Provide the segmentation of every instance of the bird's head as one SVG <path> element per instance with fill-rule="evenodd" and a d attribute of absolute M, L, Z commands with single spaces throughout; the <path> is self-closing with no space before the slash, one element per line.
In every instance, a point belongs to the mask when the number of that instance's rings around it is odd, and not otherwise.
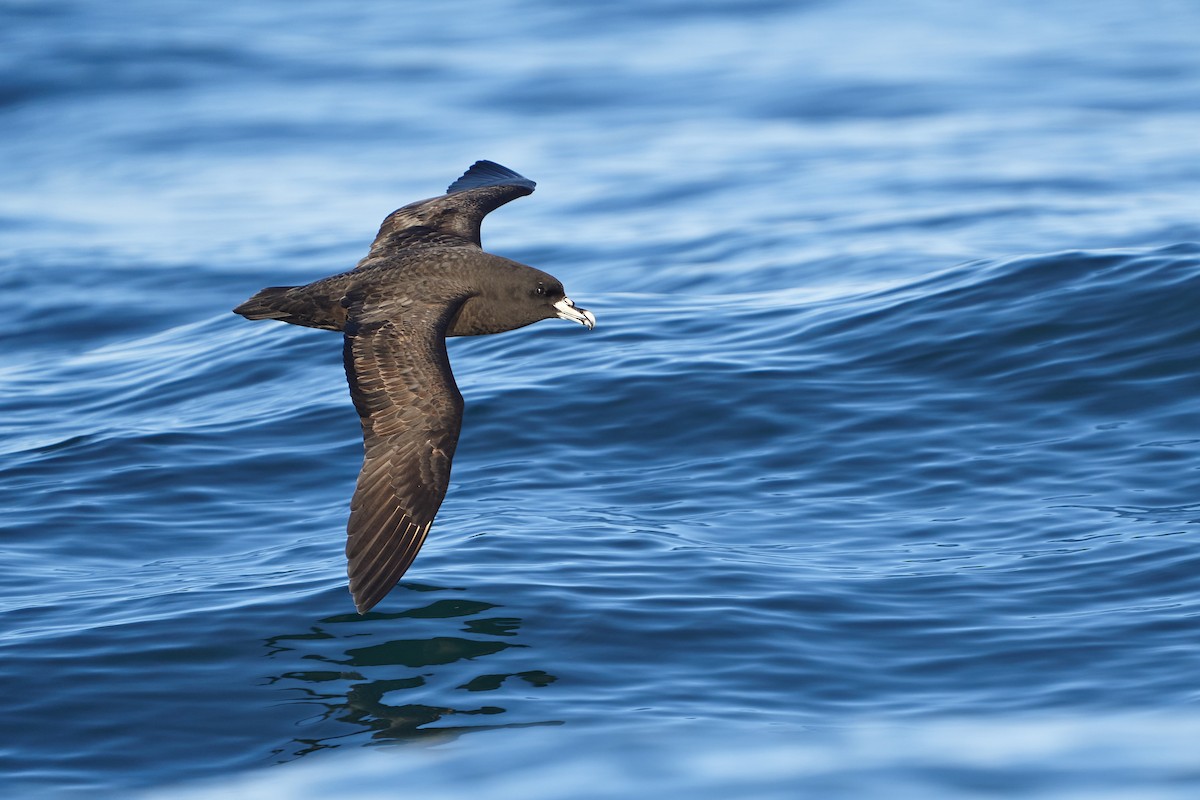
<path fill-rule="evenodd" d="M 588 310 L 578 307 L 566 294 L 561 282 L 545 272 L 515 262 L 497 258 L 497 262 L 477 281 L 474 293 L 464 303 L 450 324 L 446 335 L 455 336 L 494 333 L 520 328 L 541 320 L 555 317 L 585 325 L 589 330 L 595 327 L 595 316 Z"/>

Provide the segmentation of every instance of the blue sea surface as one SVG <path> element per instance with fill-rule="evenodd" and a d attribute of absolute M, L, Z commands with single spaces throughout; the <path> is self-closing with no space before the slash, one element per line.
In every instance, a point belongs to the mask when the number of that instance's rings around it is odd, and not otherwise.
<path fill-rule="evenodd" d="M 600 798 L 633 797 L 1194 798 L 1200 790 L 1200 206 L 1200 7 L 1193 3 L 702 0 L 565 4 L 539 0 L 342 3 L 0 0 L 0 622 L 0 778 L 7 797 L 385 797 Z M 494 159 L 538 181 L 538 191 L 486 219 L 484 247 L 554 274 L 599 321 L 593 333 L 558 321 L 448 345 L 467 410 L 448 497 L 413 568 L 376 610 L 358 616 L 346 590 L 343 531 L 363 448 L 334 333 L 241 319 L 229 310 L 263 286 L 302 283 L 353 267 L 388 211 L 439 192 L 477 158 Z"/>

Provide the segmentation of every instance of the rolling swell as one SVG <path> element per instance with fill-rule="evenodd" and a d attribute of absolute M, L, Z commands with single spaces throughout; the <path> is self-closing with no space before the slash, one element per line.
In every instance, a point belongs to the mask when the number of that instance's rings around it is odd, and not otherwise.
<path fill-rule="evenodd" d="M 238 767 L 261 763 L 264 734 L 284 760 L 347 740 L 419 740 L 522 725 L 605 724 L 631 714 L 646 724 L 700 716 L 735 726 L 754 708 L 781 726 L 809 725 L 851 713 L 1000 715 L 1051 710 L 1114 712 L 1189 702 L 1193 673 L 1161 655 L 1188 647 L 1194 636 L 1198 443 L 1189 421 L 1200 253 L 1192 244 L 1154 250 L 1075 252 L 966 264 L 880 289 L 845 286 L 727 296 L 598 294 L 588 297 L 602 322 L 593 334 L 547 325 L 509 336 L 450 343 L 468 411 L 449 498 L 413 576 L 397 590 L 393 610 L 360 618 L 346 612 L 340 534 L 361 444 L 344 387 L 337 336 L 276 325 L 249 329 L 225 310 L 152 333 L 107 331 L 105 343 L 59 358 L 32 357 L 8 371 L 6 480 L 15 510 L 38 525 L 8 524 L 9 552 L 19 572 L 40 582 L 9 586 L 21 647 L 6 662 L 10 684 L 37 698 L 36 663 L 64 651 L 79 659 L 56 666 L 58 703 L 93 708 L 77 728 L 88 742 L 45 763 L 64 779 L 138 761 L 102 735 L 115 703 L 150 703 L 129 723 L 148 732 L 169 688 L 127 683 L 172 662 L 191 699 L 177 699 L 214 751 L 206 763 Z M 248 710 L 272 702 L 267 724 L 232 732 L 217 697 L 229 697 L 219 664 L 238 661 L 256 679 L 232 694 Z M 187 762 L 182 728 L 142 751 L 157 760 Z"/>

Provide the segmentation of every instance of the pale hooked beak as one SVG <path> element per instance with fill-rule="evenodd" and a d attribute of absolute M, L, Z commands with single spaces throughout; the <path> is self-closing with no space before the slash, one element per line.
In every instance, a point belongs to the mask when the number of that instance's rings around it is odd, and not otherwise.
<path fill-rule="evenodd" d="M 585 309 L 576 307 L 574 303 L 568 297 L 564 297 L 553 305 L 556 311 L 556 316 L 562 319 L 579 323 L 586 326 L 590 330 L 594 328 L 596 320 L 593 313 Z"/>

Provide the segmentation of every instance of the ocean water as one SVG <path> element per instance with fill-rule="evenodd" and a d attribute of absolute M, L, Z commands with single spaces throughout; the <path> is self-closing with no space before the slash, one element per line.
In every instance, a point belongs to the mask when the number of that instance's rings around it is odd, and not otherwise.
<path fill-rule="evenodd" d="M 215 3 L 0 0 L 0 551 L 0 770 L 7 797 L 463 797 L 909 797 L 1186 798 L 1200 788 L 1200 90 L 1200 9 L 1188 2 L 653 2 Z M 342 538 L 362 446 L 335 334 L 238 318 L 229 310 L 262 286 L 304 282 L 352 267 L 391 209 L 436 194 L 477 158 L 495 159 L 538 181 L 538 191 L 487 218 L 485 247 L 555 274 L 599 322 L 594 332 L 557 321 L 449 346 L 467 409 L 450 491 L 422 553 L 399 587 L 369 615 L 355 615 L 345 584 Z"/>

